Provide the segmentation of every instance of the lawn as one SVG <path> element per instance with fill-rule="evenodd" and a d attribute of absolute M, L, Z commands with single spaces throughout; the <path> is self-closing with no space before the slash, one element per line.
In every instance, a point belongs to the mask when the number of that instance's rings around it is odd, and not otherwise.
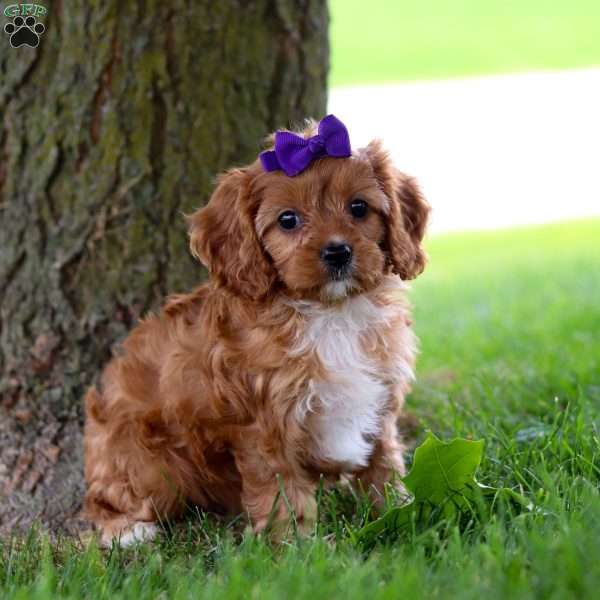
<path fill-rule="evenodd" d="M 595 65 L 600 65 L 600 3 L 596 0 L 369 0 L 330 0 L 331 22 L 331 82 L 333 86 L 512 72 L 543 69 L 559 69 Z"/>
<path fill-rule="evenodd" d="M 25 542 L 0 542 L 0 595 L 3 599 L 75 597 L 104 598 L 327 598 L 513 598 L 596 598 L 600 582 L 600 272 L 600 219 L 500 232 L 451 234 L 429 240 L 430 266 L 413 287 L 416 325 L 422 344 L 417 383 L 407 405 L 420 422 L 420 439 L 429 428 L 445 439 L 458 436 L 485 440 L 484 459 L 477 478 L 485 484 L 510 487 L 532 500 L 535 510 L 521 513 L 501 504 L 484 516 L 455 520 L 436 515 L 395 539 L 385 538 L 369 551 L 354 545 L 350 532 L 363 526 L 368 511 L 362 500 L 336 492 L 323 497 L 317 535 L 274 548 L 234 527 L 235 535 L 212 517 L 192 517 L 161 543 L 135 550 L 105 553 L 66 539 L 51 545 L 34 533 Z"/>

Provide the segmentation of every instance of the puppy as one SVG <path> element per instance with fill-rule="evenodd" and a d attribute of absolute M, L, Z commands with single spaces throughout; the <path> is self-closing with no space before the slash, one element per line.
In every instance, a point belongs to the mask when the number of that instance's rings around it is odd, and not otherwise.
<path fill-rule="evenodd" d="M 309 525 L 315 513 L 315 492 L 321 475 L 331 482 L 344 475 L 376 496 L 405 469 L 396 421 L 413 377 L 415 344 L 403 282 L 421 273 L 427 260 L 421 246 L 429 210 L 414 180 L 394 168 L 378 140 L 358 150 L 330 150 L 320 125 L 312 123 L 299 136 L 278 131 L 274 148 L 250 165 L 223 174 L 207 206 L 189 217 L 191 253 L 209 268 L 210 280 L 192 292 L 170 297 L 159 314 L 146 316 L 123 343 L 121 352 L 106 366 L 97 389 L 91 387 L 86 396 L 85 459 L 86 493 L 84 513 L 100 530 L 102 543 L 109 546 L 114 538 L 122 544 L 153 538 L 159 519 L 176 517 L 188 503 L 218 512 L 247 513 L 255 531 L 287 520 L 291 508 L 299 525 Z M 278 135 L 289 137 L 287 150 L 297 152 L 291 167 L 284 170 L 285 147 L 278 158 Z"/>

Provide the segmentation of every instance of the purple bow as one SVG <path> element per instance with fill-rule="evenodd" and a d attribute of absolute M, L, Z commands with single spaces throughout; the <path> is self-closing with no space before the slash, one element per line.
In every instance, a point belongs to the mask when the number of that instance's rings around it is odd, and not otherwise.
<path fill-rule="evenodd" d="M 328 115 L 320 121 L 318 128 L 318 134 L 308 139 L 287 131 L 276 131 L 274 150 L 261 152 L 260 159 L 265 171 L 283 170 L 290 177 L 297 175 L 306 169 L 313 160 L 326 156 L 333 157 L 348 157 L 352 154 L 348 132 L 344 124 L 333 115 Z"/>

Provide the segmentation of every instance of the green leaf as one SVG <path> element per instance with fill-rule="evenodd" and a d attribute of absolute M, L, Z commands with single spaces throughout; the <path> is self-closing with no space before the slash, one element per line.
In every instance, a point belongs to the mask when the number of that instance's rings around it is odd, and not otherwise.
<path fill-rule="evenodd" d="M 501 498 L 510 501 L 523 509 L 532 510 L 533 504 L 521 495 L 507 488 L 495 488 L 478 483 L 475 479 L 475 474 L 481 462 L 484 444 L 483 440 L 473 441 L 458 438 L 448 442 L 443 442 L 430 433 L 424 443 L 416 449 L 412 468 L 403 481 L 407 489 L 413 496 L 412 500 L 405 504 L 388 510 L 383 516 L 352 533 L 352 539 L 359 545 L 364 547 L 371 544 L 383 534 L 397 535 L 410 526 L 425 522 L 435 509 L 448 518 L 465 511 L 476 514 L 473 509 L 476 503 L 482 499 L 491 503 L 492 509 L 496 504 L 496 499 Z"/>
<path fill-rule="evenodd" d="M 413 495 L 415 502 L 430 502 L 435 506 L 439 506 L 454 493 L 461 493 L 467 484 L 472 483 L 477 469 L 481 461 L 483 449 L 483 440 L 473 441 L 462 439 L 456 439 L 450 442 L 443 442 L 430 433 L 424 443 L 416 449 L 412 468 L 410 472 L 403 480 L 406 487 Z"/>

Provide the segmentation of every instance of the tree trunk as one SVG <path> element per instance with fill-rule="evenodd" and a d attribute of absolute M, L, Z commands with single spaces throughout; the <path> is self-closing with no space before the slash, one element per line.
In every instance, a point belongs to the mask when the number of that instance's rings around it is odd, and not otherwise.
<path fill-rule="evenodd" d="M 37 48 L 9 46 L 8 37 L 0 30 L 0 168 L 0 533 L 28 526 L 35 518 L 51 528 L 74 529 L 82 491 L 82 394 L 110 356 L 111 350 L 145 311 L 158 306 L 167 293 L 188 289 L 206 274 L 189 256 L 184 216 L 209 198 L 216 172 L 255 159 L 266 132 L 324 114 L 328 63 L 326 0 L 168 0 L 77 2 L 43 2 L 49 13 L 40 19 L 47 27 Z"/>

